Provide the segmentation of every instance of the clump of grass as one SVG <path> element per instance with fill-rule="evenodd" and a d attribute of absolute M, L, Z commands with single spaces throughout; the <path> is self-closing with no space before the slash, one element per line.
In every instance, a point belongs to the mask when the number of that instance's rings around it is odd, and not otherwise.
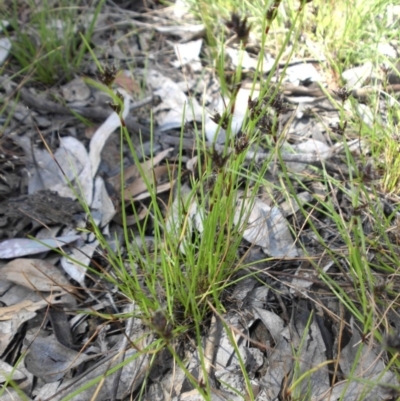
<path fill-rule="evenodd" d="M 197 159 L 196 169 L 184 178 L 183 154 L 180 148 L 176 163 L 170 167 L 171 180 L 178 177 L 168 200 L 160 199 L 154 189 L 155 182 L 144 172 L 140 172 L 150 194 L 150 201 L 146 203 L 147 217 L 142 221 L 138 218 L 135 228 L 128 228 L 124 212 L 128 207 L 138 217 L 138 204 L 122 201 L 124 239 L 125 250 L 118 246 L 119 251 L 113 252 L 99 230 L 95 226 L 95 232 L 113 268 L 111 274 L 104 274 L 104 278 L 113 281 L 124 295 L 136 305 L 140 317 L 163 341 L 175 358 L 175 363 L 185 370 L 184 365 L 174 350 L 175 345 L 182 336 L 190 336 L 197 343 L 202 367 L 206 366 L 202 348 L 203 339 L 213 310 L 222 315 L 225 311 L 224 294 L 229 287 L 237 283 L 235 275 L 241 267 L 238 249 L 242 242 L 242 236 L 245 225 L 234 221 L 239 213 L 239 221 L 247 221 L 246 216 L 251 212 L 251 200 L 256 196 L 269 162 L 256 169 L 260 175 L 249 173 L 255 166 L 245 160 L 249 142 L 259 141 L 255 129 L 260 115 L 250 116 L 242 134 L 236 142 L 229 136 L 233 106 L 228 104 L 226 113 L 215 117 L 217 123 L 227 131 L 227 144 L 224 151 L 216 150 L 215 146 L 207 149 L 204 140 L 204 134 L 198 131 L 196 151 Z M 208 373 L 203 371 L 203 383 L 197 382 L 186 372 L 193 385 L 208 399 L 210 392 L 203 389 L 210 387 Z M 140 170 L 140 162 L 126 130 L 122 128 L 122 138 L 130 149 L 136 165 Z M 251 388 L 242 359 L 240 358 L 242 370 L 251 395 Z M 238 200 L 242 197 L 250 200 L 241 204 L 246 206 L 246 210 L 238 210 Z M 242 78 L 240 66 L 233 77 L 238 84 Z M 245 38 L 249 26 L 242 23 L 245 27 Z M 223 74 L 223 65 L 219 73 Z M 152 238 L 149 244 L 148 235 Z"/>
<path fill-rule="evenodd" d="M 243 167 L 247 146 L 244 141 L 232 151 L 222 154 L 214 149 L 206 150 L 199 139 L 196 170 L 182 183 L 183 170 L 182 157 L 178 157 L 175 165 L 171 166 L 171 179 L 179 177 L 169 198 L 165 214 L 165 206 L 154 190 L 154 182 L 142 171 L 142 176 L 152 197 L 146 206 L 148 215 L 143 221 L 138 220 L 134 228 L 129 229 L 126 220 L 125 210 L 130 209 L 137 216 L 137 203 L 122 202 L 124 239 L 125 247 L 118 247 L 118 253 L 113 251 L 94 223 L 94 231 L 102 246 L 112 267 L 111 274 L 100 273 L 106 279 L 117 285 L 121 293 L 135 305 L 143 322 L 161 339 L 151 352 L 158 352 L 164 347 L 170 349 L 175 361 L 187 374 L 192 383 L 207 400 L 208 375 L 204 373 L 204 383 L 197 382 L 186 369 L 175 348 L 180 338 L 190 336 L 199 346 L 200 357 L 204 358 L 200 347 L 212 309 L 224 314 L 223 295 L 227 288 L 235 283 L 232 278 L 239 269 L 238 250 L 242 240 L 242 225 L 233 223 L 239 194 L 253 198 L 258 189 L 259 182 L 242 179 L 247 175 Z M 134 157 L 137 166 L 141 166 L 128 134 L 124 128 L 122 134 Z M 244 220 L 249 210 L 240 212 Z"/>
<path fill-rule="evenodd" d="M 234 211 L 242 178 L 241 166 L 243 162 L 244 153 L 230 153 L 222 155 L 215 151 L 199 151 L 197 166 L 198 172 L 183 183 L 178 179 L 168 201 L 167 216 L 154 190 L 153 183 L 147 179 L 148 187 L 152 198 L 147 208 L 149 217 L 142 222 L 138 222 L 135 234 L 129 231 L 124 223 L 125 242 L 131 245 L 124 260 L 118 255 L 115 271 L 123 277 L 120 282 L 123 287 L 122 291 L 139 304 L 149 320 L 157 311 L 164 310 L 170 322 L 176 327 L 185 322 L 190 325 L 202 323 L 209 310 L 208 301 L 221 308 L 221 293 L 229 285 L 228 278 L 235 272 L 237 261 L 237 251 L 243 235 L 233 221 L 234 213 L 227 214 L 226 210 Z M 144 248 L 139 244 L 145 244 L 149 229 L 154 238 L 151 249 Z M 179 160 L 176 165 L 170 167 L 178 177 L 182 176 L 183 166 Z M 136 212 L 136 206 L 132 205 L 133 211 Z M 129 137 L 125 137 L 131 147 Z M 123 204 L 123 210 L 129 205 Z M 132 154 L 136 155 L 133 147 Z"/>
<path fill-rule="evenodd" d="M 52 84 L 61 79 L 71 80 L 79 68 L 87 48 L 83 43 L 80 35 L 84 36 L 87 42 L 89 42 L 94 29 L 97 17 L 102 7 L 104 0 L 98 2 L 93 14 L 85 16 L 86 8 L 78 4 L 74 5 L 67 1 L 61 0 L 56 2 L 45 0 L 38 6 L 32 1 L 28 1 L 30 12 L 28 21 L 20 22 L 20 4 L 15 0 L 5 13 L 5 18 L 10 24 L 9 34 L 12 45 L 11 53 L 21 69 L 28 73 L 33 73 L 33 78 L 45 84 Z"/>

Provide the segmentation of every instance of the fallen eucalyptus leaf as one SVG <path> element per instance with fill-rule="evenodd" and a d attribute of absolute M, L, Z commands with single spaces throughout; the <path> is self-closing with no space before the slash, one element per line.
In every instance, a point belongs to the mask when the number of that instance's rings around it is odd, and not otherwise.
<path fill-rule="evenodd" d="M 52 248 L 58 248 L 82 238 L 78 235 L 71 235 L 69 236 L 58 237 L 53 239 L 44 239 L 39 242 L 39 241 L 31 239 L 22 238 L 18 238 L 6 240 L 0 243 L 0 259 L 8 259 L 23 256 L 36 254 L 48 251 Z"/>
<path fill-rule="evenodd" d="M 0 361 L 0 383 L 3 383 L 9 380 L 14 380 L 12 381 L 24 379 L 26 377 L 22 372 L 15 368 L 14 368 L 7 363 L 1 360 Z"/>
<path fill-rule="evenodd" d="M 99 176 L 96 176 L 94 184 L 94 192 L 92 204 L 91 203 L 91 208 L 100 212 L 101 216 L 100 226 L 103 227 L 109 223 L 115 215 L 116 211 L 114 205 L 109 196 L 107 192 L 103 178 Z"/>
<path fill-rule="evenodd" d="M 23 392 L 23 395 L 21 399 L 21 393 L 19 393 L 15 390 L 12 388 L 7 388 L 7 392 L 6 390 L 2 395 L 1 401 L 31 401 L 31 398 L 27 397 Z"/>
<path fill-rule="evenodd" d="M 253 244 L 260 246 L 266 254 L 275 257 L 295 257 L 299 255 L 295 246 L 285 218 L 277 207 L 270 207 L 257 198 L 253 201 L 240 199 L 237 204 L 234 219 L 236 225 L 243 230 L 243 237 L 248 241 Z"/>
<path fill-rule="evenodd" d="M 25 300 L 14 305 L 4 307 L 0 307 L 0 321 L 12 320 L 16 322 L 18 315 L 22 315 L 20 316 L 23 317 L 22 322 L 27 320 L 36 315 L 32 313 L 44 307 L 46 307 L 50 304 L 55 304 L 59 302 L 53 299 L 53 295 L 52 295 L 38 302 L 34 302 L 30 300 Z M 25 318 L 27 314 L 29 317 Z"/>
<path fill-rule="evenodd" d="M 7 58 L 10 52 L 12 45 L 11 41 L 7 38 L 0 38 L 0 65 L 2 65 Z"/>
<path fill-rule="evenodd" d="M 25 365 L 28 371 L 35 376 L 40 378 L 47 383 L 58 381 L 71 369 L 79 365 L 91 357 L 68 348 L 59 343 L 53 336 L 50 336 L 45 338 L 37 336 L 29 347 L 29 351 L 25 357 Z"/>
<path fill-rule="evenodd" d="M 36 259 L 15 259 L 0 269 L 0 273 L 3 279 L 4 279 L 37 291 L 44 291 L 48 292 L 53 291 L 63 291 L 64 286 L 69 286 L 70 284 L 59 269 L 44 260 Z"/>
<path fill-rule="evenodd" d="M 99 243 L 97 239 L 90 243 L 86 243 L 79 247 L 72 249 L 71 253 L 68 257 L 64 256 L 61 259 L 61 266 L 68 274 L 72 278 L 83 286 L 86 275 L 87 267 L 90 263 L 90 261 Z"/>
<path fill-rule="evenodd" d="M 91 165 L 91 169 L 92 179 L 96 175 L 101 159 L 101 152 L 106 142 L 109 137 L 115 130 L 121 126 L 121 120 L 119 115 L 115 112 L 108 117 L 105 121 L 97 130 L 93 136 L 90 143 L 89 158 Z M 120 90 L 124 96 L 124 107 L 123 111 L 122 118 L 126 118 L 129 112 L 129 105 L 131 97 L 124 91 Z"/>
<path fill-rule="evenodd" d="M 156 166 L 169 155 L 173 148 L 169 148 L 162 151 L 152 158 L 140 164 L 141 168 L 135 165 L 132 165 L 124 169 L 123 176 L 125 183 L 125 188 L 132 187 L 134 183 L 139 182 L 143 182 L 143 187 L 141 191 L 137 193 L 147 190 L 147 186 L 144 184 L 143 179 L 141 175 L 141 170 L 148 180 L 152 179 L 154 174 L 153 171 L 154 167 Z M 107 179 L 108 183 L 112 185 L 118 194 L 121 190 L 121 175 L 120 173 Z M 130 197 L 126 198 L 130 201 Z"/>

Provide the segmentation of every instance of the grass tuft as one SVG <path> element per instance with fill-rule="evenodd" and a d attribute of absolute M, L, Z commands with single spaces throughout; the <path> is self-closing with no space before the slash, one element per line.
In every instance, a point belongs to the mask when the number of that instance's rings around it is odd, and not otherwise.
<path fill-rule="evenodd" d="M 3 18 L 9 22 L 10 27 L 7 31 L 12 44 L 11 53 L 18 63 L 21 69 L 25 70 L 29 75 L 33 73 L 35 79 L 45 84 L 53 84 L 60 80 L 71 80 L 80 68 L 86 48 L 79 35 L 84 36 L 88 43 L 93 33 L 96 20 L 105 0 L 99 1 L 91 15 L 84 6 L 74 5 L 67 1 L 61 0 L 56 2 L 45 0 L 38 7 L 32 0 L 28 1 L 29 14 L 25 17 L 29 21 L 21 21 L 20 5 L 14 0 L 11 7 L 6 8 Z"/>

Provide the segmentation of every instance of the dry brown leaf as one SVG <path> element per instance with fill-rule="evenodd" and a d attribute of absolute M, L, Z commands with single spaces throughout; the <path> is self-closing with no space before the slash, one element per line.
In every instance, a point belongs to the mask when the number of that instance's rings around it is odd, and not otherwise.
<path fill-rule="evenodd" d="M 141 93 L 140 85 L 137 82 L 132 76 L 130 72 L 131 71 L 120 71 L 115 78 L 114 83 L 128 92 L 132 94 L 134 93 L 139 94 Z"/>
<path fill-rule="evenodd" d="M 28 300 L 23 301 L 14 305 L 9 306 L 0 308 L 0 321 L 11 320 L 15 318 L 17 314 L 23 311 L 30 312 L 34 312 L 40 309 L 49 305 L 50 304 L 54 304 L 59 302 L 53 300 L 53 296 L 50 296 L 40 301 L 35 302 Z"/>
<path fill-rule="evenodd" d="M 124 191 L 124 200 L 140 200 L 146 198 L 150 196 L 145 180 L 141 177 L 139 177 L 126 187 Z M 161 185 L 157 185 L 162 181 L 169 178 L 169 170 L 168 166 L 164 165 L 155 167 L 152 172 L 152 176 L 148 178 L 152 186 L 156 185 L 156 193 L 160 193 L 165 191 L 171 188 L 173 182 L 168 182 Z"/>
<path fill-rule="evenodd" d="M 164 183 L 166 184 L 158 185 L 156 188 L 156 194 L 164 192 L 168 190 L 172 187 L 175 182 L 175 180 L 171 181 L 173 182 Z M 145 192 L 140 194 L 134 198 L 131 199 L 134 201 L 138 201 L 144 199 L 145 199 L 151 196 L 149 192 L 147 191 Z"/>
<path fill-rule="evenodd" d="M 158 154 L 153 158 L 141 163 L 141 168 L 143 172 L 147 178 L 151 178 L 152 174 L 151 174 L 153 167 L 158 165 L 174 148 L 168 148 Z M 127 183 L 135 179 L 141 178 L 140 170 L 135 164 L 124 169 L 124 173 L 123 175 L 125 183 Z M 111 177 L 107 180 L 114 188 L 117 193 L 119 193 L 121 189 L 121 173 Z"/>
<path fill-rule="evenodd" d="M 1 278 L 36 291 L 54 292 L 55 291 L 65 291 L 66 287 L 70 286 L 69 282 L 58 268 L 51 264 L 43 260 L 37 259 L 15 259 L 0 269 Z"/>
<path fill-rule="evenodd" d="M 125 224 L 129 226 L 136 224 L 142 220 L 148 215 L 149 211 L 147 208 L 142 205 L 142 208 L 137 213 L 137 214 L 130 215 L 126 215 L 124 219 L 123 220 L 122 213 L 117 214 L 114 218 L 113 220 L 117 223 L 122 225 Z"/>

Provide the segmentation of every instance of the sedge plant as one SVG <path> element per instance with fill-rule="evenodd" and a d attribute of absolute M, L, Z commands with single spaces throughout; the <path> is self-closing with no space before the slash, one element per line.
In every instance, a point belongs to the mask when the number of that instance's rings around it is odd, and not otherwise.
<path fill-rule="evenodd" d="M 253 200 L 259 188 L 272 186 L 262 178 L 271 160 L 267 160 L 261 171 L 245 163 L 247 149 L 236 153 L 233 138 L 229 136 L 224 152 L 205 146 L 203 132 L 196 131 L 196 150 L 197 162 L 195 169 L 187 175 L 183 161 L 183 149 L 181 144 L 176 162 L 169 164 L 170 181 L 174 182 L 168 198 L 157 195 L 155 179 L 141 169 L 141 175 L 150 195 L 146 205 L 147 212 L 144 220 L 139 217 L 140 203 L 128 200 L 121 194 L 124 244 L 112 247 L 96 225 L 86 205 L 93 230 L 112 269 L 108 271 L 99 268 L 90 270 L 116 285 L 127 301 L 136 304 L 135 313 L 159 339 L 141 352 L 156 354 L 166 347 L 194 386 L 205 399 L 210 399 L 210 385 L 206 370 L 203 375 L 205 382 L 201 383 L 188 371 L 176 344 L 182 339 L 190 337 L 197 345 L 202 369 L 206 364 L 202 343 L 212 311 L 222 315 L 225 311 L 223 299 L 224 291 L 239 280 L 234 276 L 240 265 L 237 252 L 242 240 L 243 227 L 234 223 L 234 212 L 240 195 Z M 390 135 L 376 125 L 370 130 L 361 130 L 372 146 L 373 156 L 383 154 L 387 169 L 386 177 L 380 188 L 364 182 L 359 166 L 347 148 L 346 161 L 351 178 L 345 182 L 333 176 L 323 168 L 321 182 L 329 196 L 315 199 L 315 203 L 305 204 L 298 199 L 293 181 L 283 162 L 281 179 L 274 189 L 297 201 L 308 226 L 323 249 L 353 285 L 352 292 L 343 288 L 310 257 L 319 277 L 352 316 L 363 334 L 381 341 L 388 323 L 382 316 L 397 305 L 397 296 L 390 283 L 384 284 L 388 302 L 377 296 L 376 270 L 398 276 L 399 251 L 393 241 L 392 222 L 396 217 L 397 209 L 387 213 L 378 199 L 382 188 L 393 195 L 398 191 L 398 164 L 395 132 Z M 374 19 L 374 15 L 383 11 L 390 5 L 388 1 L 312 1 L 312 11 L 305 1 L 268 2 L 191 0 L 192 10 L 212 10 L 196 14 L 205 22 L 212 59 L 225 83 L 225 54 L 223 50 L 225 36 L 216 32 L 223 22 L 212 16 L 228 19 L 232 11 L 246 12 L 254 33 L 266 49 L 276 57 L 274 68 L 269 75 L 262 96 L 269 91 L 268 85 L 281 58 L 287 63 L 292 55 L 320 58 L 319 48 L 329 61 L 328 69 L 337 73 L 351 65 L 365 61 L 377 47 L 377 40 L 391 37 L 386 28 L 390 22 L 386 17 Z M 29 30 L 18 32 L 14 44 L 14 56 L 23 68 L 33 68 L 38 79 L 46 83 L 53 82 L 60 67 L 68 74 L 81 63 L 84 50 L 76 41 L 76 27 L 68 22 L 76 16 L 76 9 L 60 2 L 60 7 L 45 15 L 41 8 L 32 19 L 32 27 L 41 44 L 38 48 Z M 316 211 L 330 220 L 336 229 L 345 253 L 328 247 L 309 211 Z M 358 214 L 350 219 L 341 212 L 335 195 L 339 190 L 350 200 L 353 210 L 360 210 L 367 202 L 375 236 L 365 233 L 365 221 Z M 295 375 L 287 387 L 296 398 L 313 372 L 304 372 L 296 365 Z M 49 15 L 55 20 L 64 18 L 64 28 L 75 40 L 59 42 L 48 22 Z M 126 128 L 121 128 L 121 143 L 128 147 L 140 171 L 140 161 Z M 233 336 L 230 340 L 236 350 L 248 391 L 247 399 L 254 399 L 249 378 Z M 257 135 L 256 123 L 248 120 L 243 130 L 250 143 Z M 278 3 L 278 12 L 266 23 L 267 10 Z M 279 147 L 269 142 L 271 156 L 279 160 Z M 133 227 L 127 223 L 127 210 L 136 215 L 136 223 Z M 297 364 L 305 336 L 292 355 Z M 95 17 L 86 32 L 83 42 L 88 44 Z M 18 25 L 15 8 L 9 19 L 16 29 Z M 249 210 L 239 210 L 240 217 L 245 221 Z M 236 84 L 241 80 L 241 69 L 235 72 Z M 110 319 L 127 317 L 123 313 L 119 316 L 101 315 Z M 264 60 L 261 50 L 258 63 L 261 70 Z M 296 186 L 309 190 L 299 178 Z M 398 361 L 394 356 L 390 362 L 398 370 Z M 261 71 L 256 71 L 254 82 L 263 76 Z M 367 256 L 373 249 L 376 259 L 370 260 Z M 52 37 L 53 43 L 46 43 L 44 37 Z M 96 385 L 101 378 L 85 385 Z M 99 12 L 102 2 L 98 3 L 95 15 Z M 71 14 L 56 14 L 67 9 Z M 392 114 L 394 122 L 398 112 L 394 110 Z M 354 41 L 362 43 L 359 47 L 353 46 Z M 121 173 L 121 189 L 125 181 Z M 143 395 L 146 380 L 141 391 Z"/>

